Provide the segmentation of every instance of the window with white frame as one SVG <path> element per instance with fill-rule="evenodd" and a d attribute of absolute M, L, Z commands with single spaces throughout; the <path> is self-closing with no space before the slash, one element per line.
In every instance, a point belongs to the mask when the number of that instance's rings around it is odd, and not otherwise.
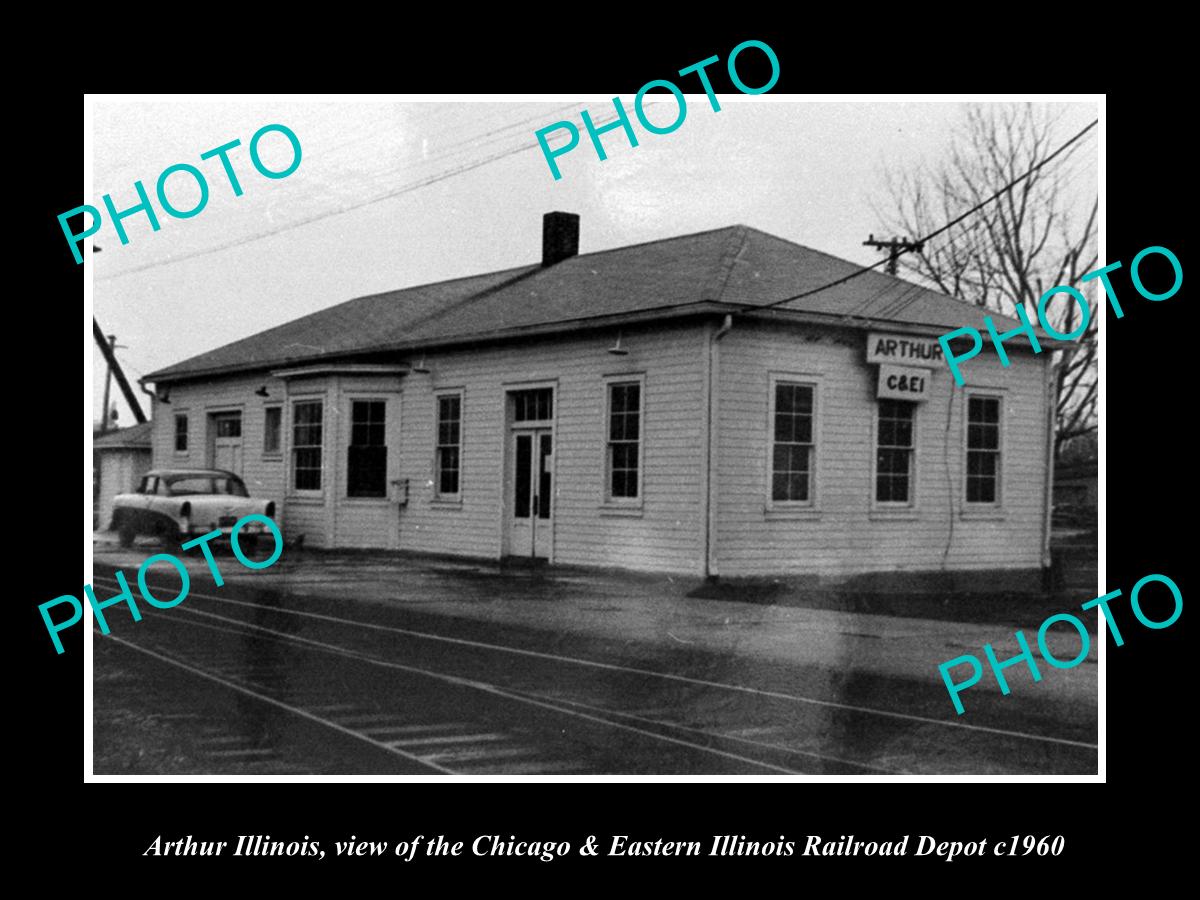
<path fill-rule="evenodd" d="M 878 504 L 911 505 L 913 500 L 914 473 L 916 438 L 916 402 L 893 399 L 879 399 L 878 404 L 875 499 Z"/>
<path fill-rule="evenodd" d="M 998 505 L 1000 500 L 1001 416 L 1001 397 L 973 394 L 968 397 L 967 424 L 966 503 Z"/>
<path fill-rule="evenodd" d="M 512 391 L 513 422 L 545 421 L 553 419 L 554 415 L 553 405 L 553 388 L 537 388 L 533 389 Z"/>
<path fill-rule="evenodd" d="M 188 414 L 176 414 L 174 417 L 174 449 L 176 453 L 186 453 L 188 450 Z"/>
<path fill-rule="evenodd" d="M 348 449 L 347 468 L 347 492 L 349 497 L 382 498 L 387 497 L 387 452 L 385 428 L 386 402 L 382 400 L 354 400 L 351 404 L 351 441 Z"/>
<path fill-rule="evenodd" d="M 774 382 L 772 402 L 771 496 L 773 503 L 811 505 L 813 500 L 816 397 L 815 384 L 780 380 Z"/>
<path fill-rule="evenodd" d="M 282 406 L 271 406 L 264 409 L 264 434 L 263 453 L 268 456 L 277 455 L 281 452 L 281 440 Z"/>
<path fill-rule="evenodd" d="M 320 491 L 322 487 L 323 443 L 323 403 L 320 399 L 294 402 L 293 409 L 293 444 L 292 449 L 294 489 L 298 491 Z"/>
<path fill-rule="evenodd" d="M 437 438 L 435 458 L 435 480 L 436 496 L 443 498 L 458 498 L 461 493 L 462 393 L 448 393 L 437 395 L 437 417 L 436 426 Z"/>
<path fill-rule="evenodd" d="M 642 384 L 640 380 L 610 382 L 607 387 L 608 402 L 606 464 L 606 499 L 613 501 L 634 501 L 640 498 L 642 435 Z"/>

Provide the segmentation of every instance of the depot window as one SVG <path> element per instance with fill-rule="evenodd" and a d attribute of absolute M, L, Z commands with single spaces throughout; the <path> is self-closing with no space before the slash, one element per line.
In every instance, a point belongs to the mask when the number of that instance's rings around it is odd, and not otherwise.
<path fill-rule="evenodd" d="M 281 435 L 282 407 L 274 406 L 265 408 L 264 413 L 264 438 L 263 451 L 266 456 L 279 455 L 281 448 Z"/>
<path fill-rule="evenodd" d="M 608 412 L 606 462 L 607 499 L 611 501 L 637 501 L 641 495 L 643 414 L 642 407 L 643 384 L 639 381 L 616 381 L 608 383 Z"/>
<path fill-rule="evenodd" d="M 973 394 L 968 397 L 967 424 L 966 503 L 998 505 L 1000 497 L 1001 420 L 1001 397 Z"/>
<path fill-rule="evenodd" d="M 176 414 L 174 418 L 174 448 L 176 453 L 186 453 L 188 450 L 188 416 L 185 414 Z"/>
<path fill-rule="evenodd" d="M 323 446 L 323 401 L 300 401 L 293 405 L 293 484 L 296 491 L 320 491 L 322 486 Z"/>
<path fill-rule="evenodd" d="M 348 497 L 386 497 L 387 449 L 385 435 L 386 402 L 381 400 L 355 400 L 351 406 L 351 440 L 348 451 Z"/>
<path fill-rule="evenodd" d="M 460 498 L 462 434 L 462 393 L 438 394 L 437 399 L 437 439 L 435 457 L 435 486 L 438 498 L 455 499 Z"/>
<path fill-rule="evenodd" d="M 805 506 L 812 505 L 814 495 L 816 388 L 814 384 L 776 379 L 773 384 L 771 403 L 772 440 L 771 445 L 771 499 L 774 504 Z"/>
<path fill-rule="evenodd" d="M 549 388 L 537 388 L 512 392 L 513 404 L 513 422 L 544 421 L 553 419 L 553 390 Z"/>
<path fill-rule="evenodd" d="M 875 502 L 882 504 L 908 505 L 912 504 L 916 438 L 916 402 L 892 399 L 880 399 L 878 405 Z"/>

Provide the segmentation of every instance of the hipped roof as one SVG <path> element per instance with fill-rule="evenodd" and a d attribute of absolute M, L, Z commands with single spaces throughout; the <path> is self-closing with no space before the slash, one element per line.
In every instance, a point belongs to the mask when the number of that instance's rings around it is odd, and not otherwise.
<path fill-rule="evenodd" d="M 740 224 L 720 229 L 571 257 L 546 268 L 537 264 L 352 299 L 153 372 L 144 381 L 161 382 L 234 371 L 260 370 L 299 363 L 345 358 L 364 353 L 493 340 L 529 332 L 571 331 L 635 315 L 639 318 L 759 308 L 808 291 L 861 270 L 861 266 Z M 931 334 L 969 325 L 983 332 L 985 316 L 990 315 L 998 329 L 1009 330 L 1020 324 L 1013 319 L 872 269 L 844 283 L 777 307 L 784 312 L 866 328 L 894 323 Z M 1038 339 L 1055 344 L 1039 330 Z"/>

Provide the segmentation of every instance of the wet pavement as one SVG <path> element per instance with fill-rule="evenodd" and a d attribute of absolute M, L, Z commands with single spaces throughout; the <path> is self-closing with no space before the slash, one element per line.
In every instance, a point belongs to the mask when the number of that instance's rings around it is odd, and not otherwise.
<path fill-rule="evenodd" d="M 935 666 L 991 642 L 1002 659 L 1018 650 L 1010 629 L 997 626 L 688 598 L 694 584 L 677 579 L 542 570 L 501 572 L 492 566 L 371 554 L 286 553 L 273 568 L 254 573 L 226 555 L 217 558 L 226 585 L 217 588 L 202 558 L 183 553 L 192 574 L 192 595 L 171 610 L 146 609 L 139 624 L 113 606 L 113 641 L 96 636 L 96 772 L 499 774 L 670 774 L 1094 773 L 1096 769 L 1096 647 L 1084 664 L 1069 670 L 1048 669 L 1035 685 L 1024 666 L 1006 670 L 1014 693 L 1003 697 L 990 677 L 961 695 L 968 713 L 957 717 Z M 162 549 L 149 543 L 124 551 L 100 541 L 95 548 L 97 595 L 115 594 L 114 567 L 132 577 L 145 557 Z M 159 752 L 139 757 L 115 735 L 142 734 Z M 1050 641 L 1064 659 L 1075 656 L 1071 629 Z M 179 583 L 165 567 L 160 578 L 168 598 Z M 136 680 L 155 682 L 155 691 L 138 695 Z"/>

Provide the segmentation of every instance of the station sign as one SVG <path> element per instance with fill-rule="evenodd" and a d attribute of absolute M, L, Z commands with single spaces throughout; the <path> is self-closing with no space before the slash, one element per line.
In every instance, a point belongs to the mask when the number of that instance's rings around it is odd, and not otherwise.
<path fill-rule="evenodd" d="M 934 367 L 943 365 L 943 351 L 937 339 L 908 335 L 878 333 L 870 332 L 867 338 L 867 364 L 889 363 L 901 365 Z"/>
<path fill-rule="evenodd" d="M 928 399 L 933 372 L 927 369 L 884 364 L 879 367 L 877 398 L 909 400 L 919 402 Z"/>

